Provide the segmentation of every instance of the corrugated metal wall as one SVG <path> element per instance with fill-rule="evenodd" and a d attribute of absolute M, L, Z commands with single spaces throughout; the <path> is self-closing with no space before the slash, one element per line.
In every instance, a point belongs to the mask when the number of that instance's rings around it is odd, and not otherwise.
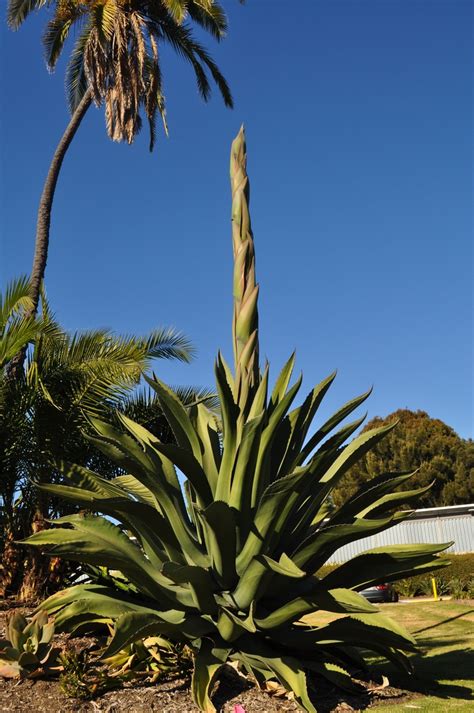
<path fill-rule="evenodd" d="M 391 528 L 373 536 L 356 541 L 338 549 L 327 562 L 334 563 L 343 562 L 368 549 L 388 545 L 419 543 L 440 543 L 454 541 L 454 543 L 446 552 L 461 553 L 474 552 L 474 517 L 470 514 L 459 515 L 421 519 L 410 519 L 398 524 Z"/>

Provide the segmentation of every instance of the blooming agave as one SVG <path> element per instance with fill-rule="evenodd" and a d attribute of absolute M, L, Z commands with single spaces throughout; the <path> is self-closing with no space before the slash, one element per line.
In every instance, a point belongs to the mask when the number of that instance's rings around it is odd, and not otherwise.
<path fill-rule="evenodd" d="M 268 365 L 260 369 L 254 245 L 248 206 L 249 196 L 244 130 L 240 131 L 231 149 L 232 229 L 234 261 L 233 313 L 234 372 L 219 353 L 215 369 L 221 412 L 221 424 L 202 402 L 186 409 L 173 392 L 157 378 L 149 379 L 174 434 L 175 444 L 164 444 L 144 428 L 118 413 L 122 428 L 94 419 L 92 442 L 124 472 L 110 482 L 84 467 L 63 463 L 64 484 L 39 486 L 95 514 L 75 514 L 58 519 L 55 527 L 35 534 L 26 541 L 53 555 L 107 568 L 107 581 L 80 584 L 53 595 L 41 607 L 56 616 L 56 627 L 70 631 L 113 619 L 116 632 L 104 656 L 111 656 L 144 636 L 161 635 L 189 645 L 196 656 L 191 690 L 196 704 L 202 711 L 215 711 L 209 695 L 212 682 L 225 662 L 236 663 L 261 684 L 274 678 L 293 695 L 305 711 L 316 711 L 307 691 L 307 672 L 314 672 L 343 687 L 353 685 L 347 669 L 362 666 L 359 648 L 378 653 L 407 670 L 411 667 L 407 655 L 416 645 L 411 636 L 357 593 L 364 588 L 414 575 L 443 565 L 435 556 L 449 545 L 404 545 L 370 549 L 321 577 L 317 573 L 332 554 L 343 545 L 377 533 L 405 519 L 410 512 L 396 509 L 427 490 L 395 490 L 409 479 L 410 473 L 385 473 L 369 481 L 347 502 L 337 509 L 328 508 L 331 492 L 354 462 L 364 456 L 393 426 L 369 430 L 348 441 L 362 423 L 363 417 L 342 426 L 344 420 L 367 398 L 368 392 L 352 400 L 310 432 L 310 426 L 335 374 L 321 381 L 296 407 L 292 406 L 301 385 L 301 377 L 290 385 L 295 356 L 291 356 L 270 391 Z"/>

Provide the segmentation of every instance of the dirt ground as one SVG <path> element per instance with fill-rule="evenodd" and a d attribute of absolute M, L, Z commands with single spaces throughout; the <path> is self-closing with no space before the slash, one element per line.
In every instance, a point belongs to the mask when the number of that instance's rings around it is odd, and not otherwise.
<path fill-rule="evenodd" d="M 128 684 L 117 690 L 109 691 L 92 700 L 83 701 L 65 696 L 57 679 L 31 680 L 0 679 L 0 713 L 95 713 L 100 711 L 104 713 L 199 713 L 189 693 L 189 680 L 177 680 L 161 682 L 152 685 L 140 684 Z M 213 692 L 213 701 L 219 713 L 234 713 L 235 706 L 240 704 L 247 713 L 280 713 L 300 710 L 294 701 L 275 696 L 271 696 L 229 669 L 225 669 Z M 374 704 L 383 702 L 392 703 L 416 696 L 388 686 L 378 691 L 369 691 L 355 697 L 333 688 L 323 681 L 309 681 L 310 694 L 319 713 L 339 713 L 364 710 Z M 67 635 L 58 635 L 55 639 L 55 644 L 65 650 L 72 648 L 79 650 L 93 646 L 95 641 L 90 638 L 68 639 Z M 4 634 L 5 621 L 10 611 L 0 611 L 0 637 Z M 27 615 L 31 613 L 31 609 L 17 609 Z"/>

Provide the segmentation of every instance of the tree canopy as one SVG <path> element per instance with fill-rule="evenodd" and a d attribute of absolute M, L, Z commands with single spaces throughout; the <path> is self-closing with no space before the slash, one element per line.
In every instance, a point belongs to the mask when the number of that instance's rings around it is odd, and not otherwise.
<path fill-rule="evenodd" d="M 474 498 L 474 441 L 463 439 L 450 427 L 442 421 L 431 417 L 422 410 L 413 411 L 406 409 L 400 409 L 384 417 L 376 417 L 365 425 L 364 431 L 398 421 L 398 425 L 360 461 L 350 469 L 335 492 L 334 497 L 335 503 L 339 504 L 352 495 L 361 484 L 381 473 L 388 472 L 417 470 L 408 487 L 412 488 L 425 486 L 434 481 L 433 487 L 420 498 L 417 507 L 427 507 L 446 506 L 471 502 Z"/>

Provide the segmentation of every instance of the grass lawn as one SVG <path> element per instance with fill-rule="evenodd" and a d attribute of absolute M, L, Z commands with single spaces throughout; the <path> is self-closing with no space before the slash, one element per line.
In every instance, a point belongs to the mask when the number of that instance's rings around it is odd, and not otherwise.
<path fill-rule="evenodd" d="M 402 625 L 415 636 L 423 654 L 414 656 L 415 672 L 412 677 L 403 676 L 388 664 L 375 663 L 374 669 L 382 670 L 388 675 L 390 683 L 406 690 L 419 692 L 424 695 L 399 704 L 373 706 L 372 710 L 376 710 L 382 713 L 401 713 L 401 711 L 420 711 L 420 713 L 437 713 L 443 711 L 474 711 L 474 606 L 448 602 L 419 602 L 382 605 L 382 611 Z"/>

